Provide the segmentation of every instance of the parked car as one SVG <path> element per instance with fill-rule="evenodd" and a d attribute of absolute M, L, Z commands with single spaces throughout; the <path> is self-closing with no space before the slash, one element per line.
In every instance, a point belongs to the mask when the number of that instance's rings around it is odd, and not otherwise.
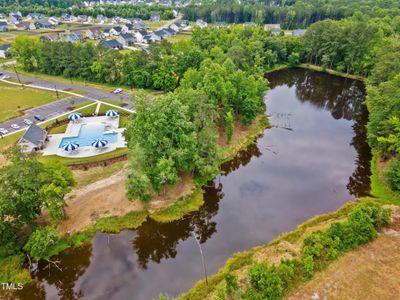
<path fill-rule="evenodd" d="M 39 115 L 35 115 L 34 118 L 35 120 L 40 121 L 44 121 L 45 119 L 45 118 Z"/>
<path fill-rule="evenodd" d="M 2 134 L 3 135 L 8 133 L 8 130 L 4 128 L 0 128 L 0 134 Z"/>
<path fill-rule="evenodd" d="M 15 129 L 19 129 L 21 127 L 17 124 L 11 124 L 11 126 L 10 124 L 11 128 Z"/>
<path fill-rule="evenodd" d="M 33 123 L 32 121 L 28 119 L 24 119 L 23 122 L 27 125 L 29 126 L 30 125 Z"/>
<path fill-rule="evenodd" d="M 123 90 L 120 88 L 118 88 L 113 91 L 114 94 L 118 94 L 122 93 Z"/>

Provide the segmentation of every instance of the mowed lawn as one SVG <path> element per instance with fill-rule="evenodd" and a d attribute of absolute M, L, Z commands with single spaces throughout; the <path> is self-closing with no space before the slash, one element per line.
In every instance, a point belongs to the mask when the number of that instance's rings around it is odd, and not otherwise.
<path fill-rule="evenodd" d="M 53 101 L 58 100 L 55 92 L 34 89 L 30 88 L 11 85 L 6 83 L 0 82 L 0 122 L 4 121 L 13 117 L 19 116 L 21 111 L 30 108 L 46 104 Z M 61 99 L 62 97 L 65 95 L 61 95 Z"/>

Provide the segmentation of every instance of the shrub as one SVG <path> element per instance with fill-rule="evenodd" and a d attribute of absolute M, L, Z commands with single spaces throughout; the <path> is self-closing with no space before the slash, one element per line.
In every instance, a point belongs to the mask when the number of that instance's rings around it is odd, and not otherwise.
<path fill-rule="evenodd" d="M 387 181 L 391 189 L 395 191 L 400 191 L 400 159 L 393 159 L 384 173 L 387 179 Z"/>
<path fill-rule="evenodd" d="M 313 256 L 309 255 L 307 256 L 306 256 L 302 259 L 304 276 L 303 277 L 304 280 L 308 280 L 312 278 L 314 271 L 314 263 Z"/>
<path fill-rule="evenodd" d="M 236 277 L 230 273 L 226 273 L 224 277 L 225 278 L 226 286 L 226 293 L 228 296 L 232 296 L 234 293 L 239 287 Z"/>
<path fill-rule="evenodd" d="M 283 283 L 277 272 L 277 268 L 274 266 L 269 267 L 267 264 L 262 262 L 263 263 L 256 263 L 248 270 L 247 275 L 253 288 L 255 289 L 261 298 L 254 298 L 257 299 L 280 299 L 284 291 L 283 287 Z M 251 292 L 247 292 L 246 294 L 250 293 L 254 296 Z"/>

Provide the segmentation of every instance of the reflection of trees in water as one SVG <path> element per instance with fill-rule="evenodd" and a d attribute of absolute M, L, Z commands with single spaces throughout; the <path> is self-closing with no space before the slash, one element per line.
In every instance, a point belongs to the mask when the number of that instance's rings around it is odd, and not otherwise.
<path fill-rule="evenodd" d="M 366 123 L 368 119 L 368 112 L 364 103 L 365 95 L 365 90 L 362 82 L 354 80 L 341 78 L 324 73 L 311 71 L 300 69 L 289 69 L 268 74 L 267 77 L 270 82 L 271 89 L 278 86 L 285 85 L 296 88 L 296 96 L 302 102 L 308 102 L 318 108 L 330 111 L 333 118 L 350 120 L 354 121 L 353 128 L 354 134 L 351 144 L 355 149 L 357 153 L 356 163 L 356 169 L 350 177 L 347 186 L 349 193 L 357 197 L 367 195 L 370 189 L 370 168 L 371 152 L 366 140 Z"/>
<path fill-rule="evenodd" d="M 350 120 L 354 119 L 355 114 L 360 111 L 360 107 L 364 101 L 365 95 L 363 84 L 359 81 L 341 78 L 324 73 L 298 69 L 289 69 L 268 74 L 267 77 L 270 82 L 271 89 L 281 85 L 286 85 L 290 87 L 295 86 L 298 99 L 302 102 L 309 102 L 318 108 L 330 111 L 332 115 L 335 119 L 343 119 Z"/>
<path fill-rule="evenodd" d="M 365 104 L 360 106 L 360 108 L 354 120 L 353 129 L 355 133 L 352 139 L 351 145 L 354 147 L 357 152 L 356 164 L 356 168 L 352 175 L 349 178 L 349 183 L 346 185 L 350 193 L 351 194 L 357 197 L 365 196 L 369 194 L 370 190 L 370 177 L 371 173 L 370 168 L 370 162 L 372 157 L 370 148 L 366 141 L 367 137 L 367 133 L 366 122 L 368 118 L 368 112 Z"/>
<path fill-rule="evenodd" d="M 79 249 L 79 256 L 76 249 L 71 249 L 60 254 L 56 259 L 60 261 L 58 265 L 62 271 L 51 265 L 50 276 L 48 267 L 46 269 L 47 263 L 45 262 L 40 262 L 38 269 L 34 275 L 38 281 L 35 285 L 27 286 L 18 293 L 21 299 L 45 299 L 44 283 L 46 280 L 48 284 L 53 286 L 57 289 L 59 298 L 62 299 L 74 300 L 83 298 L 84 295 L 82 291 L 74 292 L 75 283 L 79 277 L 83 275 L 88 265 L 89 267 L 92 250 L 92 246 L 84 246 Z"/>
<path fill-rule="evenodd" d="M 216 224 L 212 219 L 217 213 L 219 208 L 219 202 L 223 197 L 222 186 L 218 177 L 214 180 L 209 182 L 203 189 L 205 202 L 202 207 L 198 211 L 188 214 L 182 219 L 168 223 L 159 223 L 149 218 L 148 220 L 137 229 L 137 234 L 133 242 L 134 248 L 137 254 L 139 265 L 146 270 L 149 261 L 153 261 L 158 263 L 163 259 L 174 258 L 177 253 L 176 248 L 180 242 L 192 237 L 192 232 L 195 232 L 201 243 L 204 243 L 217 231 Z M 225 174 L 234 171 L 240 167 L 248 164 L 253 156 L 259 157 L 261 153 L 256 143 L 252 143 L 245 151 L 241 151 L 234 159 L 224 164 L 221 168 Z"/>
<path fill-rule="evenodd" d="M 202 243 L 206 242 L 216 231 L 216 224 L 212 219 L 217 213 L 219 206 L 219 202 L 222 197 L 222 185 L 218 186 L 209 185 L 205 190 L 204 196 L 206 200 L 202 207 L 198 211 L 188 214 L 182 219 L 168 223 L 159 223 L 149 218 L 148 220 L 137 229 L 137 234 L 133 242 L 134 250 L 137 253 L 139 266 L 146 269 L 150 260 L 158 263 L 163 259 L 174 258 L 178 252 L 176 250 L 178 243 L 192 237 L 192 232 L 196 233 Z"/>

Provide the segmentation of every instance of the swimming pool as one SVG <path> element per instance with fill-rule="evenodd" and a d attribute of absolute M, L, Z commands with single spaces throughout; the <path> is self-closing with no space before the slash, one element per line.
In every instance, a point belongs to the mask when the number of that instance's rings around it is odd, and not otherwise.
<path fill-rule="evenodd" d="M 69 142 L 73 142 L 78 143 L 80 147 L 90 146 L 96 139 L 107 140 L 109 144 L 117 142 L 118 132 L 104 133 L 104 124 L 83 124 L 80 129 L 78 136 L 74 137 L 63 137 L 59 145 L 59 148 L 62 148 L 65 144 Z"/>

